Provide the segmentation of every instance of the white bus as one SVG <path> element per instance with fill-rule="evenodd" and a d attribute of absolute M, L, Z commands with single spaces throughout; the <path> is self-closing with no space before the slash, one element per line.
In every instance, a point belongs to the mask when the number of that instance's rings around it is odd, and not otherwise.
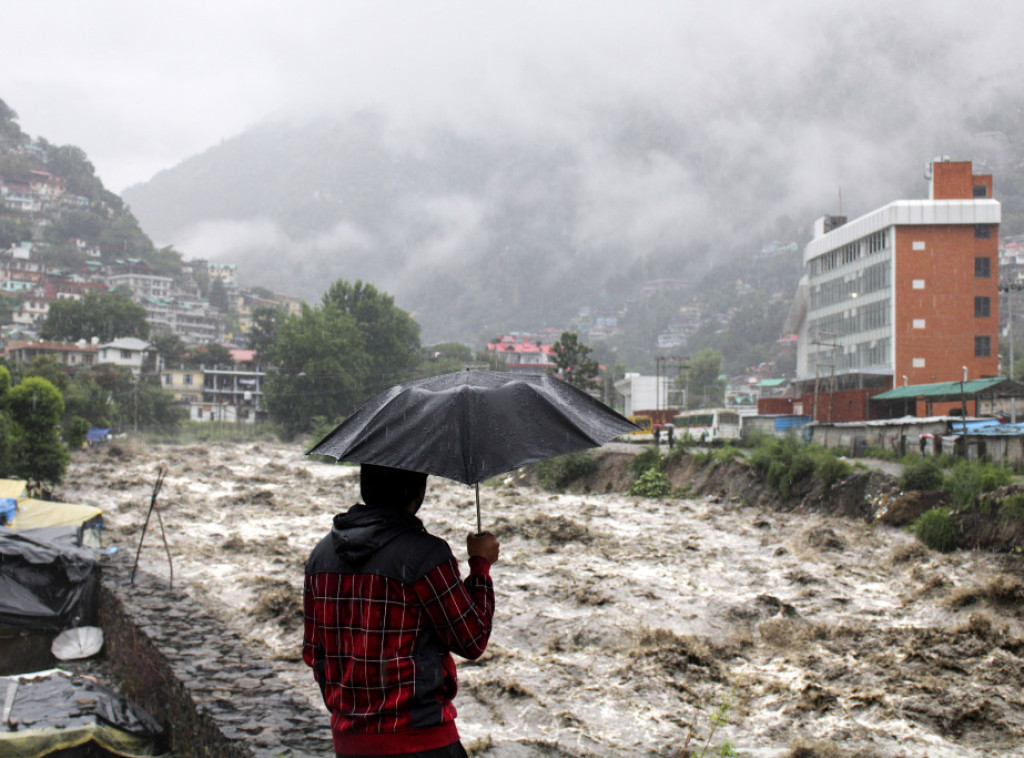
<path fill-rule="evenodd" d="M 698 442 L 711 442 L 715 440 L 731 440 L 740 438 L 740 416 L 736 411 L 722 408 L 713 409 L 699 409 L 684 411 L 673 418 L 673 424 L 675 428 L 675 434 L 680 438 L 687 436 Z"/>

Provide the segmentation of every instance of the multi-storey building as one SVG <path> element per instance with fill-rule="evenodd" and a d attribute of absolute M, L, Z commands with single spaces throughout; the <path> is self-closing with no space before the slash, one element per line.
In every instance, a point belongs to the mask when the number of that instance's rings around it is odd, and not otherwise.
<path fill-rule="evenodd" d="M 992 197 L 992 176 L 973 174 L 972 163 L 941 159 L 929 166 L 930 194 L 927 200 L 898 200 L 848 223 L 844 217 L 824 217 L 815 224 L 815 235 L 804 251 L 805 274 L 798 295 L 798 326 L 797 387 L 802 391 L 797 412 L 813 413 L 818 421 L 845 421 L 869 418 L 868 397 L 896 386 L 992 377 L 998 374 L 998 227 L 1001 216 L 1000 204 Z"/>

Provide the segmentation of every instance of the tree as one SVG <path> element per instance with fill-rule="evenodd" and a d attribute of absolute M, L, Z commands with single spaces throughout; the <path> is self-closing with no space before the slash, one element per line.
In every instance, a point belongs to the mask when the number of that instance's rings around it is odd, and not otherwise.
<path fill-rule="evenodd" d="M 588 356 L 593 350 L 579 341 L 577 333 L 573 332 L 563 332 L 559 340 L 555 342 L 552 348 L 555 357 L 557 373 L 566 381 L 576 387 L 582 389 L 588 388 L 591 380 L 599 374 L 599 364 Z"/>
<path fill-rule="evenodd" d="M 301 314 L 291 316 L 277 325 L 275 339 L 265 353 L 275 368 L 268 375 L 265 388 L 267 407 L 272 418 L 288 436 L 311 431 L 315 423 L 340 420 L 369 396 L 387 386 L 410 378 L 419 364 L 419 325 L 404 311 L 396 307 L 392 297 L 368 284 L 339 280 L 330 287 L 318 308 L 304 305 Z"/>
<path fill-rule="evenodd" d="M 12 424 L 12 456 L 11 465 L 13 473 L 28 480 L 37 486 L 58 484 L 62 481 L 70 456 L 60 439 L 60 424 L 65 411 L 64 401 L 60 391 L 47 380 L 37 377 L 29 377 L 6 393 Z"/>
<path fill-rule="evenodd" d="M 133 302 L 130 297 L 120 292 L 88 292 L 81 301 L 69 299 L 60 299 L 53 302 L 41 331 L 41 336 L 45 339 L 76 341 L 96 337 L 102 342 L 109 342 L 120 337 L 136 337 L 144 339 L 148 337 L 149 327 L 145 308 Z"/>
<path fill-rule="evenodd" d="M 688 388 L 686 403 L 688 409 L 707 407 L 717 407 L 724 404 L 724 384 L 719 378 L 722 369 L 723 357 L 720 351 L 708 348 L 700 351 L 694 355 L 690 362 L 689 377 L 687 384 Z"/>
<path fill-rule="evenodd" d="M 419 326 L 407 312 L 395 306 L 393 297 L 376 289 L 372 284 L 357 281 L 353 284 L 343 280 L 337 280 L 323 296 L 323 309 L 336 309 L 339 313 L 352 316 L 361 338 L 366 366 L 367 390 L 374 392 L 409 378 L 419 362 Z"/>
<path fill-rule="evenodd" d="M 155 336 L 150 340 L 159 355 L 164 366 L 171 367 L 176 367 L 181 365 L 187 349 L 185 344 L 179 335 L 169 333 Z"/>
<path fill-rule="evenodd" d="M 0 139 L 6 139 L 12 141 L 19 141 L 25 138 L 18 123 L 18 114 L 0 98 Z"/>
<path fill-rule="evenodd" d="M 209 367 L 222 366 L 233 366 L 234 363 L 231 354 L 230 349 L 219 343 L 215 343 L 211 342 L 195 348 L 192 352 L 191 360 L 189 361 L 190 365 L 196 366 L 201 365 Z"/>
<path fill-rule="evenodd" d="M 224 313 L 230 310 L 227 292 L 223 280 L 219 277 L 214 277 L 211 282 L 209 296 L 209 304 Z"/>
<path fill-rule="evenodd" d="M 62 363 L 54 355 L 36 355 L 24 372 L 24 377 L 33 376 L 45 379 L 52 384 L 63 394 L 68 386 L 70 381 L 67 373 Z"/>
<path fill-rule="evenodd" d="M 363 347 L 363 339 L 354 317 L 332 308 L 315 309 L 304 304 L 301 315 L 290 316 L 281 326 L 270 356 L 276 369 L 268 373 L 264 391 L 268 410 L 272 419 L 279 424 L 285 437 L 310 431 L 317 415 L 333 421 L 350 413 L 365 396 L 367 357 Z"/>
<path fill-rule="evenodd" d="M 255 353 L 258 362 L 263 362 L 270 352 L 273 345 L 277 338 L 278 331 L 285 317 L 284 313 L 281 309 L 270 306 L 259 306 L 253 311 L 252 326 L 248 333 L 248 345 Z"/>
<path fill-rule="evenodd" d="M 420 366 L 417 373 L 421 376 L 433 376 L 462 370 L 468 365 L 474 362 L 474 356 L 471 348 L 461 343 L 441 343 L 423 348 Z"/>

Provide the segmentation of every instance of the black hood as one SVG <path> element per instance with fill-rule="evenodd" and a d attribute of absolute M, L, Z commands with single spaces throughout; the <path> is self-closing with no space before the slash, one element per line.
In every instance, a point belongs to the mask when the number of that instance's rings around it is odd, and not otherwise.
<path fill-rule="evenodd" d="M 361 504 L 356 504 L 347 513 L 335 515 L 331 535 L 335 552 L 345 561 L 356 566 L 363 564 L 374 554 L 386 545 L 401 535 L 410 532 L 426 532 L 422 522 L 415 516 L 401 509 L 388 507 L 374 507 Z"/>

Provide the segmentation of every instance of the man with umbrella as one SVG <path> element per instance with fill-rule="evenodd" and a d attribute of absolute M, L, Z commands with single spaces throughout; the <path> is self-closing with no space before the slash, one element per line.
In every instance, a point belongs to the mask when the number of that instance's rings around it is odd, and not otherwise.
<path fill-rule="evenodd" d="M 479 482 L 530 463 L 601 444 L 638 427 L 585 393 L 554 377 L 466 370 L 396 385 L 370 398 L 309 452 L 361 464 L 362 503 L 335 518 L 333 531 L 315 548 L 306 566 L 304 660 L 312 667 L 330 712 L 336 752 L 343 756 L 378 755 L 465 756 L 454 725 L 456 680 L 452 652 L 471 659 L 481 656 L 490 634 L 495 601 L 488 568 L 498 557 L 498 541 L 481 527 Z M 427 473 L 476 486 L 477 530 L 467 538 L 470 574 L 463 583 L 449 545 L 426 533 L 415 513 L 423 501 Z"/>
<path fill-rule="evenodd" d="M 429 535 L 415 514 L 425 497 L 427 474 L 363 463 L 360 474 L 362 503 L 335 517 L 332 530 L 313 551 L 307 563 L 304 596 L 304 661 L 311 666 L 331 715 L 331 727 L 337 756 L 407 755 L 443 758 L 466 756 L 455 725 L 456 710 L 452 702 L 458 687 L 452 652 L 469 659 L 479 658 L 488 643 L 494 610 L 494 594 L 488 568 L 498 559 L 499 543 L 490 532 L 467 537 L 470 572 L 464 583 L 460 578 L 458 564 L 445 540 Z"/>

